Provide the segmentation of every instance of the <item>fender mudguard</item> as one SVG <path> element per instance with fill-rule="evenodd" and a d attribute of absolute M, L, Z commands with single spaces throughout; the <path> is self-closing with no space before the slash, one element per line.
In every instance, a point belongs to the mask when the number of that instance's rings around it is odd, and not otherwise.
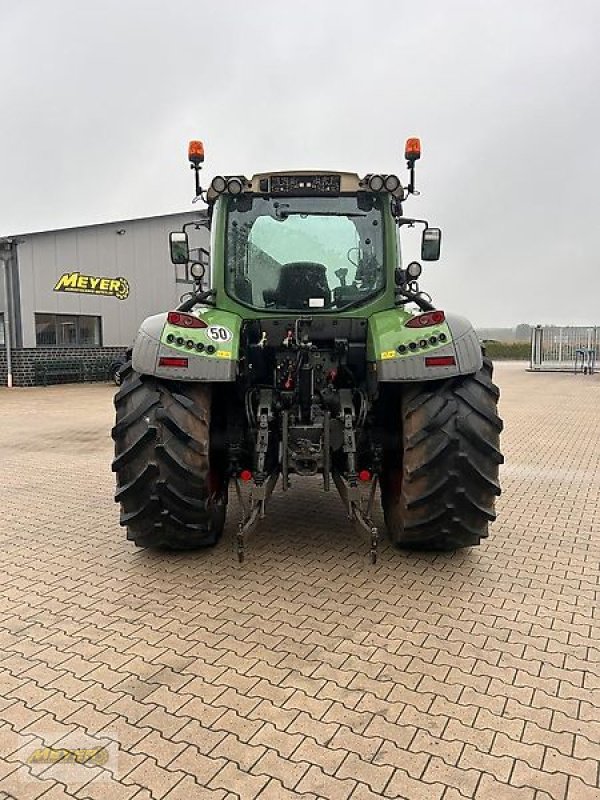
<path fill-rule="evenodd" d="M 445 379 L 457 375 L 473 374 L 482 368 L 483 360 L 480 341 L 470 322 L 465 318 L 452 314 L 445 314 L 445 319 L 442 323 L 424 328 L 409 328 L 405 324 L 413 315 L 399 309 L 376 313 L 369 319 L 369 353 L 376 366 L 377 381 L 386 382 L 407 382 Z"/>
<path fill-rule="evenodd" d="M 211 308 L 202 308 L 189 313 L 205 322 L 206 326 L 193 328 L 174 325 L 167 320 L 167 313 L 158 314 L 143 320 L 133 345 L 132 366 L 139 373 L 172 380 L 207 382 L 230 382 L 236 379 L 240 342 L 241 318 L 233 313 Z"/>

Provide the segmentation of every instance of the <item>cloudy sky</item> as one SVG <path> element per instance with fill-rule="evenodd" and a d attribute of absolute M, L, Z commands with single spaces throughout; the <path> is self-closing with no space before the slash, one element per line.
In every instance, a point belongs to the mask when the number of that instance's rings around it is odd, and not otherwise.
<path fill-rule="evenodd" d="M 419 135 L 424 145 L 417 180 L 422 196 L 409 201 L 404 212 L 425 217 L 444 230 L 443 260 L 426 266 L 422 285 L 440 306 L 468 315 L 476 325 L 511 325 L 521 322 L 600 324 L 600 259 L 598 255 L 600 172 L 600 4 L 595 0 L 305 0 L 52 0 L 0 0 L 0 235 L 190 209 L 193 186 L 186 159 L 187 139 L 203 138 L 206 150 L 205 175 L 299 168 L 403 172 L 403 139 Z M 417 236 L 408 236 L 404 258 L 417 256 Z"/>

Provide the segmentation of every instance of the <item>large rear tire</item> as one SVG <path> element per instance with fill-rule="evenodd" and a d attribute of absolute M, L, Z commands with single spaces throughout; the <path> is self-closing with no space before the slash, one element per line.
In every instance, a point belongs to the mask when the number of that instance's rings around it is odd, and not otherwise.
<path fill-rule="evenodd" d="M 389 457 L 382 484 L 382 502 L 386 524 L 393 542 L 398 546 L 411 549 L 450 550 L 479 544 L 480 540 L 488 536 L 488 523 L 495 519 L 494 498 L 500 494 L 498 471 L 503 459 L 498 446 L 502 423 L 497 413 L 499 391 L 492 381 L 492 362 L 485 357 L 483 367 L 478 373 L 444 381 L 407 387 L 402 396 L 402 457 Z"/>
<path fill-rule="evenodd" d="M 121 370 L 121 386 L 115 397 L 116 421 L 112 434 L 115 444 L 115 457 L 112 467 L 117 479 L 116 499 L 121 505 L 120 523 L 127 528 L 127 537 L 140 547 L 179 549 L 190 549 L 213 545 L 218 541 L 224 527 L 226 506 L 226 484 L 223 474 L 211 464 L 210 436 L 212 391 L 210 385 L 168 382 L 134 372 L 129 361 Z"/>

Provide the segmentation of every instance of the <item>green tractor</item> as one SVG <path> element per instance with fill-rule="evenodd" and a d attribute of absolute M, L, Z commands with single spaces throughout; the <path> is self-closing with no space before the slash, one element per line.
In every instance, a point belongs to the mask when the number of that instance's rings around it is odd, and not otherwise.
<path fill-rule="evenodd" d="M 187 229 L 170 234 L 171 261 L 187 265 L 195 281 L 194 290 L 176 309 L 145 319 L 137 335 L 129 362 L 121 369 L 121 386 L 116 396 L 115 452 L 116 496 L 128 537 L 141 547 L 185 549 L 214 545 L 223 533 L 230 487 L 238 493 L 242 515 L 237 530 L 237 556 L 243 561 L 247 536 L 265 514 L 269 498 L 280 477 L 285 492 L 292 477 L 320 476 L 325 491 L 335 484 L 350 518 L 368 537 L 372 561 L 377 558 L 378 530 L 370 516 L 379 487 L 386 526 L 393 543 L 402 548 L 448 550 L 479 544 L 495 516 L 502 423 L 497 413 L 499 391 L 492 381 L 492 368 L 469 321 L 434 307 L 429 296 L 419 290 L 420 262 L 401 265 L 399 232 L 423 224 L 421 261 L 439 260 L 442 231 L 403 214 L 403 201 L 415 192 L 414 165 L 420 154 L 419 139 L 408 139 L 405 152 L 410 180 L 405 188 L 396 175 L 293 171 L 214 178 L 207 192 L 201 188 L 199 174 L 205 153 L 201 142 L 190 142 L 189 158 L 196 177 L 196 197 L 209 205 L 204 219 L 190 224 L 211 229 L 210 284 L 204 262 L 191 262 Z"/>

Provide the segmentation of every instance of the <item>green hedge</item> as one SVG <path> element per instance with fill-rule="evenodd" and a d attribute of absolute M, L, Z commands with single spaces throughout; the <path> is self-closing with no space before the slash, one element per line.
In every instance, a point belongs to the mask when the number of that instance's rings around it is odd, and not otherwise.
<path fill-rule="evenodd" d="M 497 360 L 507 359 L 508 360 L 529 360 L 530 354 L 530 344 L 526 342 L 484 342 L 486 353 L 490 358 Z"/>

